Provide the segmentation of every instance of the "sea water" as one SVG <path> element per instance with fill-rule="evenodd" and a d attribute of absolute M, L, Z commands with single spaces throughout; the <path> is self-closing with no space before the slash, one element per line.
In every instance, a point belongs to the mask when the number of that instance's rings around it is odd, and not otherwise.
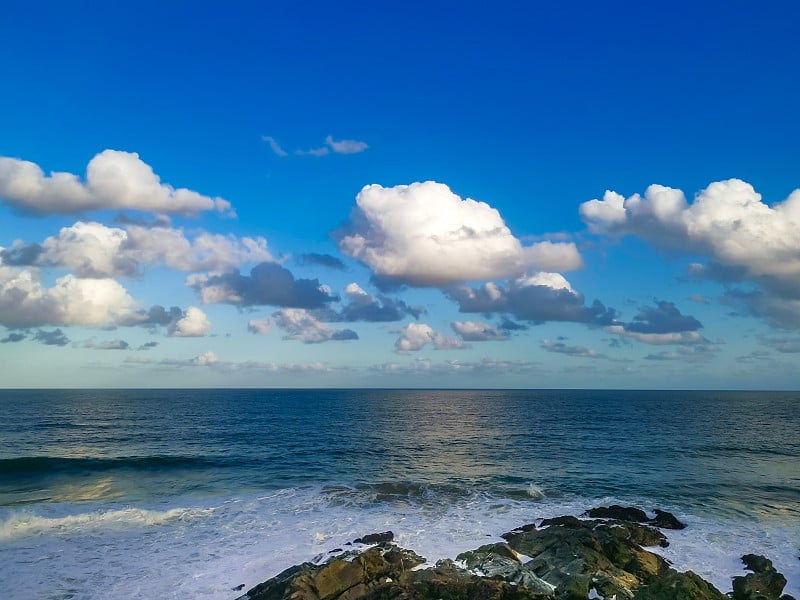
<path fill-rule="evenodd" d="M 0 587 L 10 599 L 190 598 L 231 599 L 294 563 L 324 559 L 363 534 L 392 529 L 398 543 L 428 558 L 429 563 L 499 539 L 501 533 L 541 518 L 582 513 L 590 507 L 615 503 L 670 510 L 689 526 L 683 531 L 667 531 L 670 547 L 657 550 L 681 570 L 692 569 L 724 591 L 731 590 L 731 577 L 745 573 L 739 557 L 751 552 L 767 555 L 789 580 L 786 592 L 800 597 L 800 394 L 780 392 L 727 392 L 380 390 L 0 390 Z"/>

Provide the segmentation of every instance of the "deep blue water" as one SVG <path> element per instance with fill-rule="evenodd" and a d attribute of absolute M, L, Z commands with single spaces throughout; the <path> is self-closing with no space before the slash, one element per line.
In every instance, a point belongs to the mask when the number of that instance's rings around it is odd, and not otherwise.
<path fill-rule="evenodd" d="M 789 532 L 784 545 L 800 535 L 800 394 L 791 392 L 317 390 L 118 390 L 0 391 L 0 551 L 34 543 L 85 544 L 88 526 L 95 544 L 119 543 L 102 528 L 126 522 L 126 535 L 133 535 L 140 517 L 174 525 L 171 510 L 206 510 L 234 521 L 263 527 L 291 502 L 296 520 L 281 520 L 282 526 L 303 529 L 316 510 L 357 522 L 359 512 L 387 521 L 410 510 L 447 519 L 452 507 L 528 516 L 546 506 L 575 507 L 606 499 L 647 507 L 666 507 L 691 517 L 757 525 L 754 536 L 769 536 L 772 529 Z M 184 536 L 202 536 L 211 519 L 192 512 Z M 70 597 L 63 589 L 63 583 L 44 584 L 40 597 Z M 26 576 L 8 573 L 11 585 L 38 572 L 35 568 Z M 227 597 L 216 591 L 208 597 Z"/>

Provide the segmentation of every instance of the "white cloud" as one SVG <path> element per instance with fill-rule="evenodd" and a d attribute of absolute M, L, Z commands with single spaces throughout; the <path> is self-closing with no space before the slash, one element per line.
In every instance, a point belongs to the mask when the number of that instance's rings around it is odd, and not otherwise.
<path fill-rule="evenodd" d="M 269 144 L 270 148 L 273 152 L 275 154 L 280 157 L 286 157 L 288 154 L 272 136 L 266 136 L 261 136 L 263 141 Z"/>
<path fill-rule="evenodd" d="M 111 227 L 95 222 L 77 222 L 70 226 L 62 228 L 57 236 L 48 237 L 42 244 L 42 252 L 37 259 L 40 264 L 68 269 L 81 277 L 104 277 L 139 274 L 143 268 L 162 265 L 180 271 L 223 271 L 235 268 L 245 263 L 256 263 L 273 260 L 264 238 L 240 238 L 202 232 L 189 240 L 182 229 L 165 227 L 149 228 L 130 224 L 126 229 Z"/>
<path fill-rule="evenodd" d="M 503 341 L 508 339 L 508 334 L 482 322 L 472 321 L 456 321 L 451 324 L 452 328 L 460 337 L 466 341 Z"/>
<path fill-rule="evenodd" d="M 265 319 L 259 320 L 249 320 L 247 326 L 248 331 L 255 334 L 260 335 L 267 335 L 271 330 L 274 324 L 273 319 Z"/>
<path fill-rule="evenodd" d="M 337 243 L 343 252 L 365 263 L 377 274 L 420 286 L 444 285 L 459 281 L 486 280 L 520 275 L 531 267 L 549 270 L 569 270 L 581 267 L 582 261 L 575 244 L 544 242 L 525 247 L 511 233 L 497 210 L 485 203 L 459 197 L 443 184 L 429 181 L 386 188 L 376 184 L 365 186 L 356 198 L 359 213 L 352 224 L 353 230 L 341 236 Z"/>
<path fill-rule="evenodd" d="M 53 287 L 47 288 L 41 284 L 39 269 L 18 269 L 0 265 L 0 324 L 12 327 L 27 327 L 43 325 L 108 325 L 131 318 L 136 307 L 135 302 L 121 285 L 112 279 L 80 279 L 70 274 L 57 279 Z"/>
<path fill-rule="evenodd" d="M 127 209 L 165 213 L 194 214 L 202 211 L 215 210 L 222 213 L 232 214 L 230 202 L 218 197 L 213 198 L 185 188 L 175 188 L 170 185 L 162 183 L 151 167 L 142 161 L 138 154 L 113 150 L 104 150 L 93 158 L 88 164 L 84 183 L 74 173 L 54 172 L 47 176 L 36 163 L 8 157 L 0 157 L 0 198 L 18 208 L 40 214 L 65 214 L 104 209 Z"/>
<path fill-rule="evenodd" d="M 351 154 L 363 152 L 368 149 L 368 145 L 362 141 L 344 139 L 336 142 L 331 136 L 327 136 L 325 143 L 330 147 L 333 152 L 341 154 Z"/>
<path fill-rule="evenodd" d="M 320 343 L 333 340 L 340 341 L 358 339 L 357 333 L 349 329 L 335 330 L 321 322 L 304 309 L 292 308 L 285 308 L 272 314 L 272 322 L 288 333 L 283 339 L 292 340 L 297 340 L 307 344 Z"/>
<path fill-rule="evenodd" d="M 619 235 L 629 233 L 637 235 L 657 244 L 692 252 L 703 252 L 719 265 L 745 267 L 751 276 L 767 275 L 800 281 L 800 190 L 796 190 L 783 202 L 769 207 L 749 183 L 736 179 L 713 183 L 697 194 L 693 203 L 688 204 L 682 191 L 657 185 L 649 185 L 643 197 L 637 194 L 623 200 L 619 194 L 607 192 L 602 200 L 592 200 L 581 205 L 580 213 L 592 232 Z"/>
<path fill-rule="evenodd" d="M 541 348 L 550 352 L 563 354 L 574 357 L 600 359 L 607 359 L 607 356 L 587 347 L 579 345 L 571 346 L 559 341 L 555 341 L 548 339 L 544 339 L 541 344 Z"/>
<path fill-rule="evenodd" d="M 211 328 L 211 323 L 205 313 L 201 309 L 191 306 L 186 309 L 184 316 L 168 328 L 169 335 L 175 337 L 203 337 Z"/>
<path fill-rule="evenodd" d="M 396 340 L 395 347 L 398 353 L 403 354 L 413 351 L 418 351 L 428 344 L 432 344 L 436 350 L 453 349 L 462 349 L 470 347 L 458 339 L 443 335 L 435 331 L 427 324 L 412 322 L 400 330 L 400 337 Z"/>
<path fill-rule="evenodd" d="M 219 361 L 217 357 L 214 352 L 209 351 L 193 359 L 195 360 L 193 362 L 199 366 L 209 366 L 217 364 Z"/>

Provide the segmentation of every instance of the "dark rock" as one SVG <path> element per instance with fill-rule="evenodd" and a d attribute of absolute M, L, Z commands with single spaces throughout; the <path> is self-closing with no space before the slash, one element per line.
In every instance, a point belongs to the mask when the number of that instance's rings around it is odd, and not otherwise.
<path fill-rule="evenodd" d="M 609 507 L 599 507 L 588 510 L 586 514 L 592 518 L 607 518 L 641 523 L 648 521 L 648 516 L 643 510 L 632 507 L 625 507 L 618 505 L 613 505 Z"/>
<path fill-rule="evenodd" d="M 353 543 L 359 543 L 367 545 L 382 543 L 387 542 L 392 542 L 394 539 L 394 535 L 392 531 L 387 531 L 380 533 L 373 533 L 360 537 L 353 541 Z"/>
<path fill-rule="evenodd" d="M 634 595 L 634 600 L 729 600 L 727 596 L 723 594 L 712 585 L 690 571 L 682 574 L 670 568 L 663 576 L 639 588 Z"/>
<path fill-rule="evenodd" d="M 774 568 L 771 561 L 760 555 L 747 554 L 741 558 L 747 569 L 755 571 L 744 576 L 733 577 L 733 600 L 778 600 L 787 582 L 786 578 Z"/>
<path fill-rule="evenodd" d="M 653 509 L 656 516 L 654 519 L 648 521 L 649 524 L 659 528 L 678 530 L 686 528 L 686 525 L 680 521 L 671 513 L 657 509 Z"/>
<path fill-rule="evenodd" d="M 244 582 L 243 584 L 241 584 L 232 588 L 231 587 L 232 591 L 241 591 L 245 586 Z"/>

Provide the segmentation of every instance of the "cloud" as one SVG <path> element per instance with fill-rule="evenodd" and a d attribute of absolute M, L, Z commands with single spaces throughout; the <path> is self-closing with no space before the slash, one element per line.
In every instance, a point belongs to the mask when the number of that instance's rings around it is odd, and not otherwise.
<path fill-rule="evenodd" d="M 374 322 L 389 322 L 401 320 L 406 316 L 412 316 L 416 319 L 425 312 L 423 307 L 411 307 L 401 300 L 394 300 L 385 296 L 374 297 L 355 283 L 350 283 L 345 287 L 344 296 L 348 300 L 339 313 L 331 314 L 329 320 L 351 322 L 359 321 Z"/>
<path fill-rule="evenodd" d="M 458 197 L 446 185 L 429 181 L 386 188 L 376 184 L 365 186 L 357 196 L 357 207 L 347 228 L 334 234 L 342 252 L 363 262 L 378 276 L 417 286 L 441 286 L 463 281 L 487 280 L 510 276 L 518 276 L 532 266 L 545 270 L 568 270 L 581 267 L 582 261 L 575 244 L 544 242 L 525 247 L 511 233 L 497 210 L 485 203 Z"/>
<path fill-rule="evenodd" d="M 306 150 L 301 150 L 299 149 L 295 151 L 295 154 L 299 156 L 311 156 L 320 157 L 330 154 L 330 149 L 326 146 L 320 146 L 322 147 L 317 147 Z"/>
<path fill-rule="evenodd" d="M 794 337 L 776 337 L 764 336 L 759 340 L 762 344 L 771 348 L 780 353 L 787 354 L 793 354 L 800 353 L 800 338 Z"/>
<path fill-rule="evenodd" d="M 51 331 L 39 330 L 34 334 L 33 339 L 45 345 L 65 346 L 70 342 L 69 338 L 64 334 L 62 330 L 59 328 Z"/>
<path fill-rule="evenodd" d="M 149 357 L 137 355 L 127 355 L 124 361 L 128 366 L 153 366 L 159 368 L 206 368 L 225 373 L 237 373 L 251 371 L 269 374 L 296 373 L 305 374 L 322 374 L 334 371 L 332 367 L 320 362 L 302 363 L 282 363 L 251 361 L 235 362 L 220 360 L 215 353 L 210 351 L 190 359 L 179 359 L 169 358 L 158 360 Z"/>
<path fill-rule="evenodd" d="M 151 342 L 147 342 L 141 345 L 137 348 L 137 351 L 145 351 L 154 348 L 158 346 L 158 342 L 152 341 Z"/>
<path fill-rule="evenodd" d="M 470 375 L 485 375 L 494 376 L 515 373 L 528 373 L 538 370 L 540 366 L 536 363 L 524 360 L 503 360 L 488 358 L 484 358 L 478 361 L 468 361 L 450 360 L 437 363 L 425 358 L 417 358 L 408 363 L 389 362 L 370 366 L 369 370 L 380 374 L 404 376 L 413 375 L 453 375 L 457 376 Z"/>
<path fill-rule="evenodd" d="M 280 157 L 285 157 L 289 155 L 272 136 L 268 136 L 264 135 L 266 136 L 262 136 L 262 141 L 268 143 L 273 153 Z"/>
<path fill-rule="evenodd" d="M 618 322 L 604 328 L 606 332 L 626 338 L 631 338 L 643 343 L 655 345 L 686 345 L 709 344 L 707 340 L 697 331 L 703 327 L 697 319 L 689 315 L 683 315 L 673 302 L 658 301 L 655 306 L 641 308 L 639 312 L 634 318 L 632 322 L 626 323 Z"/>
<path fill-rule="evenodd" d="M 211 323 L 205 313 L 201 309 L 191 306 L 186 309 L 183 317 L 168 327 L 168 334 L 173 337 L 201 337 L 207 334 L 211 327 Z"/>
<path fill-rule="evenodd" d="M 0 343 L 14 343 L 22 341 L 26 339 L 26 334 L 18 332 L 10 332 L 4 339 L 0 339 Z"/>
<path fill-rule="evenodd" d="M 460 340 L 446 336 L 434 331 L 429 325 L 420 323 L 410 323 L 400 330 L 400 336 L 395 342 L 396 353 L 405 354 L 412 351 L 418 351 L 428 344 L 432 344 L 435 350 L 456 349 L 464 349 L 470 347 Z"/>
<path fill-rule="evenodd" d="M 177 306 L 173 306 L 168 310 L 164 307 L 160 305 L 154 305 L 147 311 L 137 311 L 121 324 L 128 325 L 137 325 L 150 328 L 154 328 L 162 326 L 168 327 L 174 325 L 179 320 L 184 317 L 184 311 Z"/>
<path fill-rule="evenodd" d="M 736 179 L 712 183 L 697 194 L 692 203 L 688 203 L 682 191 L 658 185 L 648 187 L 643 197 L 635 194 L 627 199 L 614 192 L 606 192 L 602 200 L 595 199 L 581 205 L 580 211 L 591 232 L 616 236 L 631 234 L 639 236 L 659 247 L 707 257 L 708 265 L 692 264 L 690 274 L 728 284 L 748 280 L 763 290 L 743 304 L 752 314 L 766 318 L 773 324 L 785 328 L 800 328 L 800 235 L 800 190 L 794 190 L 785 201 L 769 206 L 749 183 Z"/>
<path fill-rule="evenodd" d="M 327 136 L 325 142 L 331 149 L 334 153 L 343 154 L 353 154 L 362 152 L 369 148 L 365 142 L 361 141 L 345 139 L 336 142 L 331 136 Z"/>
<path fill-rule="evenodd" d="M 592 349 L 580 345 L 570 346 L 561 341 L 553 341 L 548 339 L 544 339 L 541 344 L 541 348 L 549 352 L 558 353 L 574 357 L 598 359 L 609 359 L 606 355 L 599 353 Z"/>
<path fill-rule="evenodd" d="M 85 341 L 80 347 L 86 348 L 90 348 L 104 350 L 125 350 L 130 349 L 130 345 L 126 341 L 119 339 L 101 341 L 97 341 L 94 337 Z"/>
<path fill-rule="evenodd" d="M 508 335 L 507 330 L 498 330 L 485 323 L 474 321 L 458 321 L 451 323 L 451 327 L 463 340 L 475 342 L 486 341 L 503 341 L 508 340 Z"/>
<path fill-rule="evenodd" d="M 345 264 L 338 258 L 327 254 L 311 253 L 305 253 L 297 256 L 295 260 L 299 265 L 317 265 L 337 270 L 344 271 L 346 268 Z"/>
<path fill-rule="evenodd" d="M 4 264 L 8 266 L 30 266 L 34 264 L 42 252 L 42 246 L 36 243 L 25 243 L 18 240 L 12 244 L 11 248 L 0 248 L 0 264 Z"/>
<path fill-rule="evenodd" d="M 504 287 L 491 281 L 475 288 L 466 285 L 452 286 L 446 290 L 447 295 L 459 305 L 460 313 L 508 313 L 517 319 L 538 323 L 550 321 L 576 322 L 596 326 L 610 325 L 615 322 L 617 314 L 614 309 L 606 307 L 596 299 L 591 306 L 585 306 L 585 297 L 573 289 L 565 278 L 559 274 L 542 272 L 520 278 L 509 282 Z"/>
<path fill-rule="evenodd" d="M 709 344 L 696 344 L 689 346 L 682 346 L 670 351 L 663 351 L 646 355 L 644 360 L 659 361 L 672 361 L 681 360 L 689 362 L 693 362 L 709 360 L 713 357 L 713 354 L 719 350 L 716 346 Z"/>
<path fill-rule="evenodd" d="M 42 285 L 39 270 L 34 268 L 23 269 L 11 268 L 0 265 L 0 324 L 13 328 L 47 325 L 108 325 L 126 321 L 135 314 L 135 302 L 121 285 L 113 279 L 81 279 L 69 274 L 57 279 L 53 287 L 47 288 Z"/>
<path fill-rule="evenodd" d="M 297 340 L 307 344 L 320 343 L 330 341 L 358 340 L 358 334 L 350 329 L 334 330 L 318 320 L 305 310 L 293 308 L 287 308 L 276 312 L 272 316 L 272 322 L 279 327 L 287 332 L 285 340 Z M 260 322 L 256 322 L 255 328 L 260 327 Z"/>
<path fill-rule="evenodd" d="M 222 271 L 234 268 L 246 263 L 256 263 L 272 260 L 264 238 L 238 238 L 232 235 L 225 236 L 203 232 L 190 239 L 186 237 L 183 230 L 166 227 L 153 228 L 131 225 L 127 229 L 108 227 L 100 223 L 79 221 L 72 225 L 61 229 L 58 235 L 49 237 L 44 241 L 36 258 L 40 265 L 69 269 L 80 277 L 106 277 L 139 275 L 146 268 L 162 265 L 169 268 L 187 272 L 198 271 Z"/>
<path fill-rule="evenodd" d="M 222 198 L 205 196 L 185 188 L 175 188 L 170 185 L 162 183 L 151 167 L 142 161 L 137 153 L 109 150 L 105 150 L 92 158 L 88 165 L 84 182 L 74 174 L 62 172 L 52 172 L 49 176 L 35 163 L 14 158 L 0 157 L 0 198 L 13 207 L 29 213 L 42 215 L 55 214 L 72 214 L 105 209 L 123 209 L 189 215 L 212 209 L 225 214 L 232 214 L 231 204 Z"/>
<path fill-rule="evenodd" d="M 187 284 L 198 292 L 201 300 L 204 304 L 217 303 L 225 303 L 243 306 L 270 305 L 285 307 L 313 309 L 322 307 L 338 298 L 326 291 L 317 279 L 295 279 L 291 272 L 276 263 L 264 262 L 253 268 L 248 276 L 235 271 L 219 275 L 196 275 L 188 277 Z"/>
<path fill-rule="evenodd" d="M 271 330 L 274 324 L 274 322 L 270 319 L 263 319 L 259 320 L 257 319 L 248 321 L 247 328 L 249 332 L 254 334 L 261 335 L 267 335 Z"/>

